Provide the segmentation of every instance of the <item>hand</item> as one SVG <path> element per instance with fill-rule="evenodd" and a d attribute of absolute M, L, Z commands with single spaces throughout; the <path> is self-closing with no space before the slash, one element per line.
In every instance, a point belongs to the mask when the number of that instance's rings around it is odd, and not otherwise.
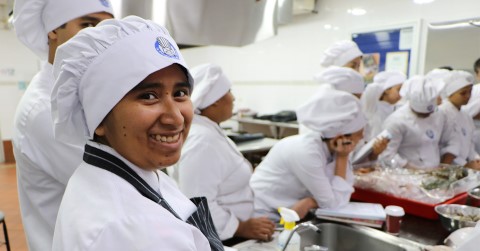
<path fill-rule="evenodd" d="M 370 155 L 370 160 L 375 160 L 387 147 L 390 140 L 387 138 L 383 137 L 379 139 L 374 139 L 375 141 L 373 145 L 373 150 L 371 154 Z"/>
<path fill-rule="evenodd" d="M 240 222 L 236 232 L 235 236 L 241 237 L 249 239 L 255 239 L 264 241 L 268 241 L 272 239 L 272 236 L 274 232 L 275 227 L 275 223 L 266 217 L 261 217 L 259 218 L 251 218 L 244 222 Z"/>
<path fill-rule="evenodd" d="M 464 166 L 475 170 L 480 170 L 480 160 L 474 160 L 469 162 Z"/>
<path fill-rule="evenodd" d="M 330 148 L 334 150 L 334 151 L 338 157 L 348 157 L 349 154 L 354 150 L 355 146 L 355 144 L 349 139 L 343 136 L 338 136 L 329 141 L 330 147 Z"/>
<path fill-rule="evenodd" d="M 296 211 L 300 218 L 301 219 L 302 219 L 308 214 L 309 210 L 314 208 L 318 208 L 318 206 L 315 200 L 311 197 L 307 197 L 297 202 L 291 209 L 295 211 Z"/>

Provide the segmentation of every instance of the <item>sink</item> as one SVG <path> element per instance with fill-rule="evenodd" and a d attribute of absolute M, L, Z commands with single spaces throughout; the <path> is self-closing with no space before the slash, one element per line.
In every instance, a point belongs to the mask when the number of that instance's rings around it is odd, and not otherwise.
<path fill-rule="evenodd" d="M 297 230 L 301 237 L 301 250 L 308 246 L 317 245 L 328 248 L 329 251 L 405 251 L 419 251 L 423 250 L 424 245 L 405 239 L 396 237 L 376 229 L 362 226 L 333 223 L 321 223 L 316 225 L 322 232 L 318 233 L 306 228 Z M 233 247 L 240 251 L 269 250 L 276 250 L 277 237 L 272 242 L 261 242 L 250 240 L 236 245 Z"/>
<path fill-rule="evenodd" d="M 315 225 L 321 229 L 322 233 L 317 233 L 308 229 L 303 229 L 298 231 L 301 237 L 301 251 L 305 246 L 317 245 L 328 248 L 329 251 L 373 251 L 377 250 L 386 251 L 398 251 L 423 250 L 423 245 L 405 239 L 399 238 L 378 230 L 371 228 L 362 226 L 350 225 L 345 225 L 333 223 L 320 223 L 320 224 Z"/>

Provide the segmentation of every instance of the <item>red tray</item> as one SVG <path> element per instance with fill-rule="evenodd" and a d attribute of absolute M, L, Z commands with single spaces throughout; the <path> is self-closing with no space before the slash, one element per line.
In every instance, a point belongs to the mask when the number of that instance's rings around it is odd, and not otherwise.
<path fill-rule="evenodd" d="M 374 191 L 366 190 L 359 188 L 355 188 L 355 192 L 352 194 L 351 199 L 359 201 L 375 203 L 380 203 L 385 207 L 389 205 L 395 205 L 403 207 L 406 213 L 433 220 L 438 219 L 438 216 L 434 209 L 436 205 L 445 204 L 465 204 L 467 197 L 467 193 L 465 192 L 458 195 L 448 200 L 441 203 L 435 204 L 428 204 L 403 198 L 394 197 L 394 196 Z"/>

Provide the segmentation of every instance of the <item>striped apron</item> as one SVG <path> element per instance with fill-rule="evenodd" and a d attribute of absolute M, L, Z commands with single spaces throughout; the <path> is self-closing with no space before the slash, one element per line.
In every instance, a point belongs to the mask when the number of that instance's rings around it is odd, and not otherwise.
<path fill-rule="evenodd" d="M 85 147 L 85 152 L 83 158 L 84 161 L 89 164 L 111 172 L 117 175 L 125 180 L 135 187 L 143 196 L 157 203 L 173 214 L 176 218 L 181 219 L 173 209 L 169 205 L 166 200 L 150 186 L 124 162 L 111 154 L 87 144 Z M 207 238 L 210 244 L 211 250 L 216 251 L 224 251 L 223 245 L 215 229 L 208 207 L 207 201 L 205 197 L 196 197 L 190 199 L 197 207 L 197 211 L 192 214 L 187 220 L 186 222 L 198 228 Z"/>

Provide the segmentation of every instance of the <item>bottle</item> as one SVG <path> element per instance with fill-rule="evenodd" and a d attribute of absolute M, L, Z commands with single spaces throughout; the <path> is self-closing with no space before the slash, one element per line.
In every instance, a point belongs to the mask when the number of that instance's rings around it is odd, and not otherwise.
<path fill-rule="evenodd" d="M 280 234 L 278 240 L 277 249 L 281 251 L 285 246 L 287 244 L 286 251 L 300 251 L 300 246 L 301 242 L 299 234 L 295 232 L 288 243 L 286 243 L 290 234 L 294 228 L 296 223 L 295 222 L 300 220 L 298 214 L 293 210 L 281 206 L 278 210 L 281 216 L 284 223 L 284 230 Z"/>

